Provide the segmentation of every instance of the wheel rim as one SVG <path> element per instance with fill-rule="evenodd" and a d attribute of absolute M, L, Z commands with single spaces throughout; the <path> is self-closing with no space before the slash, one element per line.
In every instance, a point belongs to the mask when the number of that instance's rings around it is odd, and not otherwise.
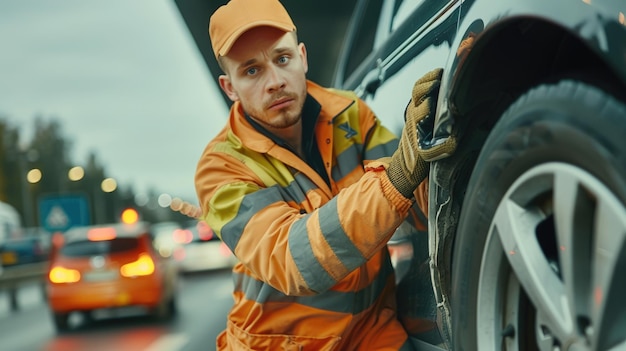
<path fill-rule="evenodd" d="M 626 234 L 626 210 L 622 204 L 604 184 L 583 169 L 562 163 L 548 163 L 533 168 L 522 175 L 509 189 L 499 204 L 493 217 L 485 245 L 481 265 L 477 306 L 477 341 L 479 350 L 608 350 L 626 347 L 624 332 L 626 328 L 626 308 L 621 300 L 626 292 L 626 283 L 620 278 L 626 267 L 626 250 L 624 246 Z"/>

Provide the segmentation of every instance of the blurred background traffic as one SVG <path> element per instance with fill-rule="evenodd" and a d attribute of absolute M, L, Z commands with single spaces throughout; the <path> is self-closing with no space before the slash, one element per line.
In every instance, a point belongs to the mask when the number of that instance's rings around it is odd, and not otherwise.
<path fill-rule="evenodd" d="M 66 230 L 50 232 L 43 227 L 27 228 L 21 226 L 19 213 L 11 206 L 2 202 L 0 220 L 2 239 L 0 246 L 0 350 L 204 350 L 213 348 L 216 336 L 225 326 L 228 309 L 232 303 L 230 270 L 237 260 L 225 245 L 204 222 L 185 216 L 179 221 L 171 219 L 153 223 L 143 221 L 138 211 L 133 208 L 125 208 L 119 216 L 109 223 L 69 225 Z"/>
<path fill-rule="evenodd" d="M 152 0 L 92 2 L 73 0 L 57 3 L 44 0 L 0 2 L 0 76 L 0 277 L 0 351 L 107 350 L 189 351 L 214 349 L 216 335 L 226 327 L 226 315 L 232 304 L 232 280 L 229 269 L 238 261 L 208 225 L 196 219 L 199 210 L 193 183 L 195 167 L 203 148 L 226 121 L 228 102 L 214 81 L 220 72 L 211 51 L 206 31 L 209 15 L 226 0 Z M 330 85 L 336 59 L 355 1 L 333 2 L 332 13 L 320 2 L 283 1 L 299 26 L 299 37 L 309 48 L 310 78 L 324 85 Z"/>
<path fill-rule="evenodd" d="M 217 333 L 225 327 L 227 311 L 232 303 L 230 268 L 237 261 L 209 227 L 196 220 L 198 209 L 193 188 L 193 173 L 202 148 L 215 133 L 226 118 L 226 106 L 209 76 L 174 1 L 112 1 L 100 4 L 71 1 L 62 4 L 34 1 L 0 3 L 0 41 L 4 50 L 0 58 L 0 188 L 0 351 L 27 350 L 207 350 L 213 347 Z"/>

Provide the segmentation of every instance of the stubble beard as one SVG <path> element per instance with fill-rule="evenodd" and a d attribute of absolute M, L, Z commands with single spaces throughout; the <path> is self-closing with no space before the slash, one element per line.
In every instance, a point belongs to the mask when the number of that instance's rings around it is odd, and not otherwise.
<path fill-rule="evenodd" d="M 296 111 L 290 111 L 285 109 L 279 111 L 278 118 L 273 118 L 269 123 L 270 126 L 277 129 L 283 129 L 291 127 L 296 124 L 300 120 L 301 116 L 301 108 Z"/>
<path fill-rule="evenodd" d="M 244 105 L 244 110 L 254 119 L 261 124 L 272 129 L 285 129 L 296 125 L 300 120 L 304 103 L 304 99 L 296 95 L 286 95 L 292 97 L 297 101 L 297 105 L 295 106 L 288 107 L 275 111 L 273 116 L 268 115 L 267 110 L 251 109 L 247 109 Z M 283 96 L 271 98 L 271 101 L 274 101 Z M 270 104 L 265 104 L 266 106 Z"/>

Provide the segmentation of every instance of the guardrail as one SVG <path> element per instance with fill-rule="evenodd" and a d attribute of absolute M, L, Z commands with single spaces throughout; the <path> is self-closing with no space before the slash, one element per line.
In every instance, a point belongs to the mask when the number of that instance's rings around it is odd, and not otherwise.
<path fill-rule="evenodd" d="M 48 265 L 48 261 L 41 262 L 24 264 L 14 266 L 4 267 L 0 273 L 0 290 L 5 290 L 9 293 L 10 307 L 12 311 L 18 310 L 17 291 L 20 286 L 25 283 L 39 281 L 42 285 L 42 290 L 45 295 L 44 278 Z"/>

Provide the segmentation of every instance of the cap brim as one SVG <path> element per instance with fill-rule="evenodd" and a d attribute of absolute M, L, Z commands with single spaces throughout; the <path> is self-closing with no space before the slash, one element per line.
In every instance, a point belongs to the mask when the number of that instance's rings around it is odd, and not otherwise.
<path fill-rule="evenodd" d="M 256 21 L 240 27 L 234 31 L 224 43 L 219 51 L 219 56 L 226 56 L 238 38 L 246 32 L 255 27 L 267 26 L 276 28 L 285 32 L 290 32 L 296 29 L 291 24 L 274 22 L 272 21 Z"/>

